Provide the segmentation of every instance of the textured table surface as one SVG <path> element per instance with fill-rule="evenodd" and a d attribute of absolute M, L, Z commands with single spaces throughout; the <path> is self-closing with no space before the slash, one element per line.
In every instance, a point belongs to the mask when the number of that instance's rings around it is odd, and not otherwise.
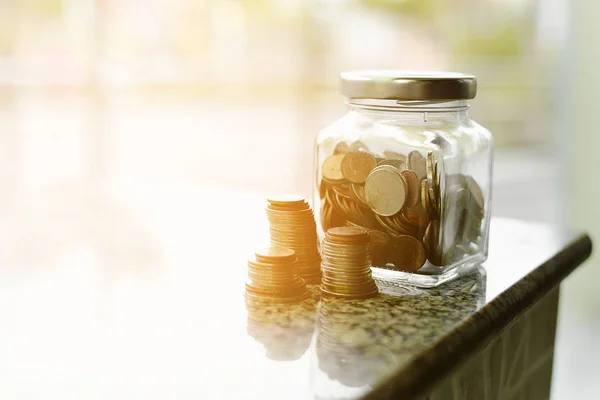
<path fill-rule="evenodd" d="M 587 237 L 539 225 L 503 219 L 493 220 L 489 260 L 467 277 L 433 290 L 381 285 L 381 295 L 365 301 L 319 300 L 318 288 L 313 286 L 311 298 L 293 306 L 247 306 L 244 301 L 245 262 L 253 247 L 266 244 L 267 228 L 261 198 L 229 192 L 191 190 L 172 187 L 120 190 L 118 197 L 86 190 L 74 193 L 67 207 L 50 193 L 29 202 L 0 224 L 2 250 L 0 260 L 0 399 L 174 399 L 223 398 L 268 399 L 351 398 L 393 392 L 406 395 L 418 394 L 487 340 L 564 278 L 591 253 L 591 245 Z"/>

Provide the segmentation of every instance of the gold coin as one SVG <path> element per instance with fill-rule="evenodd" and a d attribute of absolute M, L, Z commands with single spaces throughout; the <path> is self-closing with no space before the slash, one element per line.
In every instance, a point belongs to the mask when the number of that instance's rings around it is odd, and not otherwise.
<path fill-rule="evenodd" d="M 341 165 L 342 161 L 346 155 L 342 153 L 340 154 L 335 154 L 326 158 L 323 163 L 322 168 L 322 174 L 324 178 L 332 182 L 340 182 L 344 180 L 344 176 L 342 172 Z"/>
<path fill-rule="evenodd" d="M 246 301 L 251 303 L 266 304 L 279 304 L 286 303 L 284 304 L 299 302 L 308 298 L 309 296 L 308 291 L 296 296 L 290 297 L 283 297 L 266 295 L 260 294 L 256 294 L 246 289 L 245 295 Z"/>
<path fill-rule="evenodd" d="M 430 200 L 433 208 L 439 213 L 440 207 L 440 199 L 439 186 L 435 186 L 437 185 L 436 172 L 437 174 L 437 164 L 434 160 L 433 152 L 429 152 L 427 155 L 427 175 L 429 195 Z"/>
<path fill-rule="evenodd" d="M 439 266 L 443 266 L 442 257 L 442 253 L 440 247 L 439 241 L 440 233 L 440 226 L 438 220 L 432 220 L 426 229 L 425 234 L 423 240 L 427 254 L 427 259 L 434 265 Z"/>
<path fill-rule="evenodd" d="M 373 266 L 374 265 L 384 265 L 388 262 L 389 258 L 389 247 L 391 242 L 391 238 L 385 233 L 381 231 L 375 230 L 370 230 L 369 233 L 371 240 L 370 248 L 369 249 Z"/>
<path fill-rule="evenodd" d="M 368 293 L 372 293 L 377 287 L 374 281 L 370 280 L 369 282 L 355 284 L 345 283 L 347 282 L 333 284 L 326 282 L 321 282 L 321 289 L 323 289 L 330 293 L 334 293 L 337 295 L 363 295 Z"/>
<path fill-rule="evenodd" d="M 426 160 L 424 156 L 418 151 L 411 151 L 407 158 L 407 164 L 408 168 L 414 171 L 417 175 L 420 180 L 427 178 L 427 171 Z"/>
<path fill-rule="evenodd" d="M 270 247 L 268 248 L 256 249 L 255 254 L 256 260 L 260 262 L 274 262 L 281 263 L 290 262 L 296 259 L 296 254 L 294 250 L 288 248 L 274 247 Z"/>
<path fill-rule="evenodd" d="M 392 250 L 393 248 L 392 260 L 397 269 L 409 272 L 415 272 L 422 267 L 426 260 L 426 256 L 425 249 L 420 241 L 413 237 L 408 235 L 403 235 L 392 239 Z"/>
<path fill-rule="evenodd" d="M 338 184 L 332 185 L 332 188 L 334 192 L 346 198 L 351 198 L 351 184 L 347 183 L 342 183 Z"/>
<path fill-rule="evenodd" d="M 334 154 L 343 154 L 347 153 L 351 151 L 350 146 L 345 142 L 339 142 L 336 146 L 334 150 Z"/>
<path fill-rule="evenodd" d="M 396 168 L 388 165 L 383 165 L 375 168 L 369 175 L 365 184 L 365 195 L 367 202 L 372 210 L 376 213 L 383 216 L 390 216 L 395 214 L 403 208 L 406 196 L 406 184 L 402 175 Z"/>
<path fill-rule="evenodd" d="M 429 193 L 427 180 L 423 179 L 421 182 L 421 191 L 420 195 L 421 199 L 421 204 L 422 208 L 426 211 L 428 215 L 432 216 L 434 215 L 433 211 L 431 207 L 431 203 L 429 197 Z"/>
<path fill-rule="evenodd" d="M 343 212 L 339 209 L 334 207 L 331 211 L 327 226 L 323 226 L 323 230 L 326 231 L 331 228 L 335 227 L 339 227 L 343 226 L 346 222 L 347 221 L 346 217 Z"/>
<path fill-rule="evenodd" d="M 272 197 L 268 197 L 267 200 L 270 203 L 274 205 L 284 206 L 299 205 L 305 205 L 307 201 L 303 197 L 295 195 L 281 195 L 283 196 Z"/>
<path fill-rule="evenodd" d="M 361 242 L 369 239 L 368 232 L 365 228 L 351 227 L 335 227 L 330 229 L 326 233 L 326 238 L 333 241 L 346 240 Z"/>
<path fill-rule="evenodd" d="M 434 173 L 434 166 L 435 162 L 433 152 L 428 152 L 427 155 L 426 163 L 427 177 L 430 183 L 433 185 Z"/>
<path fill-rule="evenodd" d="M 246 283 L 246 289 L 256 294 L 267 294 L 276 295 L 284 297 L 296 296 L 306 290 L 304 282 L 299 277 L 298 281 L 294 282 L 290 285 L 273 285 L 269 286 L 267 285 L 263 286 L 257 285 L 253 283 Z"/>
<path fill-rule="evenodd" d="M 415 172 L 411 170 L 405 170 L 401 172 L 407 187 L 407 192 L 405 205 L 408 207 L 413 207 L 417 205 L 420 199 L 420 183 L 418 178 Z"/>
<path fill-rule="evenodd" d="M 285 207 L 269 205 L 266 209 L 267 214 L 272 216 L 291 217 L 304 217 L 312 215 L 312 211 L 309 207 L 301 209 L 291 210 L 285 208 Z"/>
<path fill-rule="evenodd" d="M 356 294 L 348 294 L 332 292 L 326 289 L 321 288 L 322 295 L 325 297 L 335 297 L 348 300 L 359 299 L 363 299 L 375 296 L 379 293 L 376 286 L 374 290 L 366 293 Z"/>
<path fill-rule="evenodd" d="M 467 176 L 466 179 L 467 188 L 471 193 L 472 198 L 474 199 L 477 205 L 483 211 L 485 203 L 483 194 L 481 188 L 472 176 Z"/>
<path fill-rule="evenodd" d="M 329 202 L 325 201 L 323 201 L 321 205 L 321 216 L 320 220 L 321 224 L 321 227 L 326 231 L 325 226 L 328 226 L 331 215 L 332 208 Z"/>
<path fill-rule="evenodd" d="M 367 205 L 367 203 L 365 195 L 364 185 L 360 184 L 353 183 L 352 185 L 351 183 L 351 190 L 350 192 L 353 199 L 359 203 L 365 205 Z"/>
<path fill-rule="evenodd" d="M 372 274 L 370 268 L 363 270 L 358 273 L 354 272 L 355 273 L 349 273 L 346 271 L 337 271 L 331 268 L 325 268 L 323 271 L 323 277 L 333 281 L 338 281 L 347 279 L 356 280 L 365 280 L 372 277 Z"/>
<path fill-rule="evenodd" d="M 404 155 L 393 151 L 384 151 L 384 153 L 383 154 L 386 159 L 391 160 L 399 160 L 405 163 L 406 163 L 406 158 L 408 158 Z"/>
<path fill-rule="evenodd" d="M 416 234 L 419 228 L 419 225 L 412 224 L 404 215 L 403 213 L 399 213 L 391 217 L 391 218 L 394 224 L 403 231 L 408 232 L 413 235 Z"/>
<path fill-rule="evenodd" d="M 354 141 L 350 146 L 351 151 L 367 151 L 367 147 L 363 142 L 358 140 L 359 141 Z"/>
<path fill-rule="evenodd" d="M 428 223 L 427 218 L 427 214 L 420 204 L 417 204 L 415 207 L 405 208 L 402 212 L 405 218 L 409 221 L 411 225 L 416 226 L 420 232 L 420 236 L 421 236 Z"/>
<path fill-rule="evenodd" d="M 394 167 L 398 169 L 399 170 L 404 170 L 405 168 L 405 162 L 401 160 L 395 159 L 385 159 L 378 162 L 378 165 L 389 165 Z"/>
<path fill-rule="evenodd" d="M 325 180 L 321 180 L 321 181 L 319 184 L 319 194 L 321 199 L 324 199 L 326 194 L 326 192 L 328 189 L 328 185 L 326 181 Z"/>
<path fill-rule="evenodd" d="M 364 183 L 372 170 L 377 166 L 377 162 L 375 158 L 372 154 L 362 151 L 356 151 L 346 154 L 341 163 L 341 168 L 344 178 L 353 183 Z"/>

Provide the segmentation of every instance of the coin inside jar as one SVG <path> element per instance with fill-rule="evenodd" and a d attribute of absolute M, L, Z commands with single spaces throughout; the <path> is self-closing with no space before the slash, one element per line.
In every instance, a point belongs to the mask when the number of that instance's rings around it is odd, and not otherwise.
<path fill-rule="evenodd" d="M 408 155 L 407 160 L 408 164 L 408 168 L 414 171 L 417 175 L 420 180 L 427 178 L 427 169 L 426 160 L 424 156 L 418 151 L 411 151 Z"/>
<path fill-rule="evenodd" d="M 385 159 L 378 162 L 378 165 L 390 165 L 400 170 L 404 170 L 405 168 L 405 162 L 401 160 L 397 159 Z"/>
<path fill-rule="evenodd" d="M 341 165 L 342 161 L 346 155 L 342 153 L 340 154 L 335 154 L 325 159 L 322 166 L 322 174 L 324 178 L 330 181 L 335 182 L 344 181 L 344 176 L 342 172 Z"/>
<path fill-rule="evenodd" d="M 385 158 L 389 160 L 393 159 L 400 160 L 404 162 L 406 161 L 406 156 L 397 152 L 391 151 L 384 151 L 383 154 Z"/>
<path fill-rule="evenodd" d="M 365 195 L 367 202 L 373 211 L 378 214 L 384 216 L 390 216 L 395 214 L 401 210 L 404 205 L 406 197 L 406 184 L 400 172 L 394 167 L 387 165 L 383 165 L 375 168 L 369 175 L 365 184 Z"/>
<path fill-rule="evenodd" d="M 371 240 L 370 248 L 370 252 L 372 264 L 377 266 L 384 265 L 388 262 L 389 256 L 389 247 L 391 239 L 387 234 L 381 231 L 375 230 L 371 230 L 369 233 Z"/>
<path fill-rule="evenodd" d="M 343 154 L 347 153 L 351 151 L 350 146 L 345 142 L 339 142 L 336 146 L 334 150 L 334 154 Z"/>
<path fill-rule="evenodd" d="M 364 183 L 372 170 L 377 166 L 377 162 L 375 158 L 372 154 L 362 151 L 354 151 L 345 155 L 341 163 L 341 170 L 344 178 L 353 183 Z"/>
<path fill-rule="evenodd" d="M 434 220 L 429 223 L 426 229 L 423 240 L 426 250 L 427 254 L 427 258 L 433 265 L 442 266 L 442 253 L 440 247 L 439 241 L 440 235 L 440 225 L 438 220 Z"/>
<path fill-rule="evenodd" d="M 476 203 L 483 211 L 484 207 L 484 199 L 483 194 L 481 188 L 478 184 L 473 177 L 469 176 L 466 178 L 467 188 L 471 193 L 472 198 L 476 201 Z"/>
<path fill-rule="evenodd" d="M 413 207 L 418 204 L 420 197 L 420 185 L 419 180 L 415 172 L 411 170 L 405 170 L 401 172 L 407 186 L 406 207 Z"/>
<path fill-rule="evenodd" d="M 420 241 L 413 237 L 408 235 L 402 235 L 392 239 L 393 256 L 393 262 L 397 269 L 409 272 L 414 272 L 422 267 L 426 260 L 426 255 L 425 250 Z"/>

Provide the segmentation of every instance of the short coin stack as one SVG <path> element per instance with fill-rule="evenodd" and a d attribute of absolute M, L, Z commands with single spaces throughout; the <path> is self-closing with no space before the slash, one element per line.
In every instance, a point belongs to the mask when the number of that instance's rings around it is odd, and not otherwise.
<path fill-rule="evenodd" d="M 270 225 L 271 245 L 293 249 L 298 257 L 295 266 L 296 272 L 308 283 L 319 283 L 321 278 L 320 263 L 320 257 L 317 244 L 318 244 L 314 215 L 308 203 L 302 198 L 293 197 L 289 198 L 268 199 L 268 206 L 266 210 Z"/>
<path fill-rule="evenodd" d="M 373 296 L 378 293 L 378 289 L 372 277 L 370 267 L 371 263 L 369 252 L 370 237 L 367 230 L 359 227 L 335 227 L 328 230 L 323 241 L 321 250 L 323 278 L 321 284 L 321 292 L 326 296 L 350 299 L 361 299 Z"/>
<path fill-rule="evenodd" d="M 249 282 L 246 283 L 246 301 L 259 301 L 273 303 L 289 303 L 303 300 L 307 298 L 308 294 L 304 280 L 299 277 L 295 272 L 296 254 L 293 250 L 285 248 L 272 247 L 261 249 L 255 252 L 255 260 L 248 260 L 248 272 Z"/>

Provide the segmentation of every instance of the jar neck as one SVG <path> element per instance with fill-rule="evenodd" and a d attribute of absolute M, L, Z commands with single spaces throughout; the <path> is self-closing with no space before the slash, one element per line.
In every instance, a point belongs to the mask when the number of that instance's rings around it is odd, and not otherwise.
<path fill-rule="evenodd" d="M 438 101 L 404 101 L 392 100 L 370 99 L 347 98 L 346 103 L 350 110 L 357 111 L 392 112 L 397 112 L 420 113 L 424 112 L 431 113 L 462 113 L 466 114 L 470 106 L 466 100 L 460 100 L 448 101 L 444 100 Z"/>

